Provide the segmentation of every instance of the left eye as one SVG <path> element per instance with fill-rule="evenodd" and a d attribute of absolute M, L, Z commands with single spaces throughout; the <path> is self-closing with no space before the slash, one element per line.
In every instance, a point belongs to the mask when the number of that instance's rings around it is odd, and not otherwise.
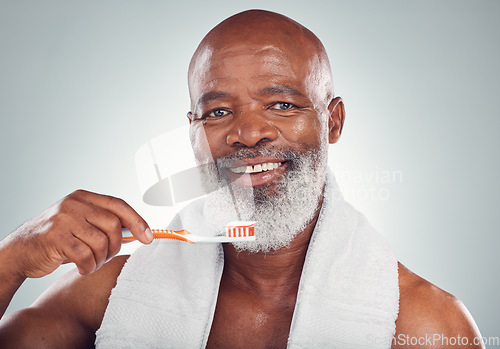
<path fill-rule="evenodd" d="M 279 102 L 275 104 L 271 107 L 271 109 L 284 110 L 288 110 L 294 107 L 294 105 L 290 103 L 284 102 Z"/>
<path fill-rule="evenodd" d="M 225 116 L 228 114 L 228 111 L 227 111 L 223 109 L 216 109 L 212 111 L 211 111 L 208 116 L 217 118 Z"/>

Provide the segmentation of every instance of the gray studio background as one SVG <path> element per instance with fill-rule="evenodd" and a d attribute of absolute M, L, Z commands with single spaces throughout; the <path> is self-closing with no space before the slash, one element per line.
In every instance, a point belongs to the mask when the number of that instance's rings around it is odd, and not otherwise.
<path fill-rule="evenodd" d="M 339 180 L 346 195 L 390 241 L 400 261 L 413 271 L 461 299 L 472 313 L 484 336 L 499 336 L 500 283 L 498 250 L 500 246 L 498 222 L 500 121 L 498 109 L 500 70 L 500 1 L 246 1 L 84 1 L 0 1 L 0 11 L 1 221 L 0 238 L 4 237 L 21 224 L 75 189 L 80 188 L 122 197 L 148 219 L 171 216 L 170 209 L 152 209 L 141 202 L 134 166 L 134 152 L 150 139 L 186 123 L 185 115 L 189 108 L 186 78 L 188 62 L 198 43 L 208 30 L 227 16 L 249 8 L 266 8 L 290 16 L 315 32 L 323 42 L 330 56 L 337 94 L 343 96 L 347 112 L 343 136 L 339 144 L 331 147 L 331 165 L 339 174 Z M 9 311 L 28 306 L 52 282 L 72 267 L 66 265 L 53 275 L 25 283 L 12 302 Z"/>

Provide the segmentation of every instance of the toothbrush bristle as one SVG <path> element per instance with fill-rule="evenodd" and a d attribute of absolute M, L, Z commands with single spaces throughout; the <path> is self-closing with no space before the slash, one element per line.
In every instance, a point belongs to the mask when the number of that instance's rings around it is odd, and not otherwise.
<path fill-rule="evenodd" d="M 236 225 L 228 225 L 227 228 L 227 236 L 230 237 L 249 237 L 254 236 L 254 223 L 250 223 L 252 224 Z"/>

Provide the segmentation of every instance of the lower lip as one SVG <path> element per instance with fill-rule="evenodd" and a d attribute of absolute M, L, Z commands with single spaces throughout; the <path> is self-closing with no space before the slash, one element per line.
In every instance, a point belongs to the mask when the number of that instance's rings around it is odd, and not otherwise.
<path fill-rule="evenodd" d="M 230 180 L 237 185 L 247 187 L 254 187 L 267 184 L 275 180 L 284 174 L 286 170 L 286 162 L 281 164 L 278 168 L 272 170 L 264 171 L 256 173 L 247 173 L 237 174 L 228 169 L 226 170 Z"/>

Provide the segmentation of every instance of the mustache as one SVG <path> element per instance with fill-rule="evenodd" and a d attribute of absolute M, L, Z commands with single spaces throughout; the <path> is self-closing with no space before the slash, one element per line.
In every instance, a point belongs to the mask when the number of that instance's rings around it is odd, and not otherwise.
<path fill-rule="evenodd" d="M 285 161 L 291 161 L 299 159 L 304 156 L 308 152 L 295 151 L 288 149 L 281 149 L 274 146 L 262 146 L 257 148 L 241 148 L 231 154 L 227 156 L 216 159 L 216 164 L 218 168 L 228 167 L 236 161 L 247 159 L 250 159 L 258 157 L 270 157 L 284 160 Z"/>

